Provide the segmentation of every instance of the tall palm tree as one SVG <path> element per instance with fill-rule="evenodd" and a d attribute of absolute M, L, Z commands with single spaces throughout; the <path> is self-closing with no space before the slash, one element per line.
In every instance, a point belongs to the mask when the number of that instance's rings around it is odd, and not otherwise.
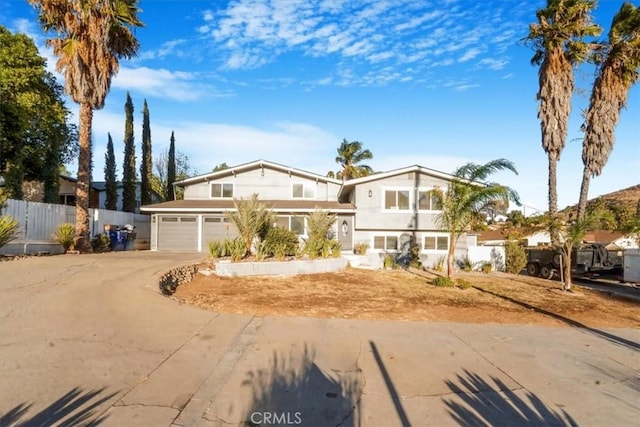
<path fill-rule="evenodd" d="M 615 129 L 620 117 L 620 111 L 626 104 L 630 88 L 638 81 L 640 64 L 640 8 L 625 2 L 613 19 L 608 38 L 608 44 L 603 47 L 603 52 L 597 52 L 595 56 L 599 68 L 592 92 L 589 107 L 582 128 L 585 132 L 582 154 L 584 168 L 578 208 L 578 220 L 585 216 L 590 180 L 593 176 L 600 175 L 604 166 L 607 162 L 615 141 Z"/>
<path fill-rule="evenodd" d="M 551 218 L 550 231 L 552 242 L 557 245 L 559 241 L 557 225 L 557 181 L 556 174 L 557 164 L 566 142 L 568 122 L 571 108 L 571 98 L 574 87 L 573 67 L 582 62 L 588 57 L 590 46 L 583 38 L 600 35 L 601 28 L 592 23 L 591 11 L 595 6 L 595 0 L 547 0 L 547 8 L 538 10 L 536 14 L 539 22 L 530 24 L 529 33 L 525 40 L 531 45 L 535 53 L 531 60 L 532 64 L 539 65 L 539 90 L 536 97 L 539 101 L 538 116 L 541 122 L 542 146 L 548 156 L 548 186 L 549 214 Z"/>
<path fill-rule="evenodd" d="M 337 150 L 338 154 L 335 160 L 342 168 L 342 170 L 338 172 L 338 178 L 345 180 L 366 176 L 371 174 L 373 170 L 370 166 L 359 164 L 363 161 L 372 159 L 373 155 L 369 149 L 362 150 L 362 142 L 356 141 L 348 142 L 345 138 Z"/>
<path fill-rule="evenodd" d="M 79 155 L 76 197 L 76 249 L 85 252 L 90 252 L 88 204 L 89 199 L 91 152 L 91 139 L 93 110 L 102 108 L 109 91 L 112 77 L 118 72 L 120 58 L 130 58 L 136 54 L 139 44 L 133 33 L 133 27 L 144 26 L 137 16 L 139 11 L 137 4 L 138 0 L 66 0 L 27 0 L 37 9 L 42 29 L 56 33 L 56 38 L 47 40 L 47 45 L 53 48 L 54 54 L 59 57 L 55 68 L 65 76 L 65 91 L 80 107 Z"/>
<path fill-rule="evenodd" d="M 488 205 L 499 201 L 507 203 L 511 201 L 520 204 L 518 194 L 509 187 L 493 183 L 486 183 L 487 179 L 496 172 L 507 170 L 517 174 L 517 171 L 513 163 L 505 159 L 497 159 L 482 165 L 469 163 L 457 169 L 453 174 L 454 178 L 450 183 L 445 193 L 440 195 L 442 210 L 437 219 L 438 224 L 444 229 L 449 230 L 449 244 L 447 262 L 447 273 L 450 278 L 453 273 L 454 265 L 454 253 L 457 242 L 462 234 L 468 231 L 478 216 Z"/>

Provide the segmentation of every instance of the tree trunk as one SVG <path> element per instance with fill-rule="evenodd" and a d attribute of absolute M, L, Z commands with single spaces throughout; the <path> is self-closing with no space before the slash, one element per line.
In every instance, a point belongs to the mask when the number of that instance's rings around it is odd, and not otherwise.
<path fill-rule="evenodd" d="M 79 154 L 78 159 L 78 170 L 76 188 L 76 233 L 74 245 L 76 249 L 83 253 L 91 252 L 89 229 L 89 198 L 91 155 L 91 132 L 93 111 L 90 103 L 80 103 L 80 110 Z"/>
<path fill-rule="evenodd" d="M 588 197 L 589 188 L 590 184 L 591 172 L 585 167 L 583 172 L 583 176 L 582 181 L 578 206 L 577 219 L 579 221 L 583 219 L 586 212 Z"/>
<path fill-rule="evenodd" d="M 454 262 L 455 240 L 453 234 L 451 234 L 449 239 L 449 247 L 447 259 L 447 277 L 451 278 L 453 274 L 454 270 Z"/>
<path fill-rule="evenodd" d="M 553 153 L 549 153 L 549 157 L 548 174 L 549 172 L 548 187 L 549 215 L 550 222 L 549 229 L 551 242 L 553 246 L 559 246 L 559 236 L 557 220 L 557 158 Z"/>
<path fill-rule="evenodd" d="M 563 248 L 562 254 L 564 281 L 562 288 L 563 290 L 567 291 L 571 290 L 572 283 L 571 270 L 571 264 L 572 260 L 571 259 L 572 247 L 568 248 Z"/>

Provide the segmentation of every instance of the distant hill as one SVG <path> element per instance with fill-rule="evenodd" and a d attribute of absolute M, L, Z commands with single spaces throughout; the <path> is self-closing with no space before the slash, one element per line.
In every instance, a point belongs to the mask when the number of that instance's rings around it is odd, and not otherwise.
<path fill-rule="evenodd" d="M 601 199 L 607 206 L 613 204 L 619 205 L 635 212 L 640 201 L 640 184 L 613 192 L 605 194 L 589 200 L 587 205 L 592 205 Z M 577 210 L 577 205 L 569 206 L 563 210 L 564 213 L 568 213 Z"/>

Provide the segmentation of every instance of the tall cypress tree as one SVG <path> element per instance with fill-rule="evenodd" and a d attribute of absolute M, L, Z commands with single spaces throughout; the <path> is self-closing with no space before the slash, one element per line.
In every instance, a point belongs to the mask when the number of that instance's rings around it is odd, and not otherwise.
<path fill-rule="evenodd" d="M 133 117 L 134 107 L 129 92 L 127 92 L 127 97 L 125 105 L 125 127 L 124 146 L 123 183 L 123 199 L 122 210 L 126 212 L 135 212 L 136 206 L 136 181 L 135 158 L 134 133 L 133 122 Z"/>
<path fill-rule="evenodd" d="M 175 197 L 173 184 L 176 179 L 176 170 L 175 147 L 175 143 L 174 132 L 172 131 L 169 150 L 168 154 L 167 169 L 167 200 L 170 201 L 175 200 Z"/>
<path fill-rule="evenodd" d="M 105 184 L 106 196 L 105 204 L 104 208 L 110 210 L 117 210 L 117 191 L 116 168 L 116 164 L 113 143 L 110 133 L 108 133 L 107 151 L 105 155 L 105 165 L 104 169 L 106 186 Z"/>
<path fill-rule="evenodd" d="M 152 203 L 151 195 L 152 195 L 151 187 L 152 175 L 152 153 L 151 136 L 149 118 L 149 112 L 146 99 L 145 98 L 143 109 L 142 143 L 142 157 L 140 169 L 141 175 L 141 205 L 147 205 Z"/>

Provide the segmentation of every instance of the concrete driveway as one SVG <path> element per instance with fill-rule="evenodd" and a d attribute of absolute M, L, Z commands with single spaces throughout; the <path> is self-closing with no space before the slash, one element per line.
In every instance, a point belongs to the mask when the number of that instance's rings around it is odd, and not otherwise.
<path fill-rule="evenodd" d="M 328 426 L 525 425 L 636 425 L 640 415 L 640 334 L 638 330 L 621 329 L 547 328 L 522 325 L 478 325 L 418 322 L 356 321 L 332 319 L 257 317 L 211 313 L 180 304 L 157 293 L 158 276 L 171 268 L 199 260 L 196 255 L 142 252 L 108 254 L 30 258 L 0 263 L 0 425 L 75 425 L 82 424 L 158 426 L 287 425 Z"/>

